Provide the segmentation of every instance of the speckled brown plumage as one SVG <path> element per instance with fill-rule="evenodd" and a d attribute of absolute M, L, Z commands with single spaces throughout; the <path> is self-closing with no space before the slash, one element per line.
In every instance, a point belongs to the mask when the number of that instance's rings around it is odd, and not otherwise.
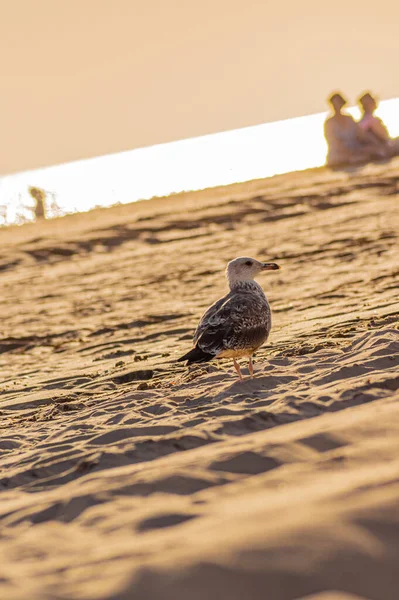
<path fill-rule="evenodd" d="M 236 358 L 246 356 L 250 358 L 250 371 L 252 375 L 253 370 L 251 358 L 253 354 L 268 338 L 271 327 L 271 309 L 261 286 L 252 278 L 262 270 L 274 270 L 280 268 L 274 263 L 263 263 L 247 257 L 241 257 L 230 262 L 227 268 L 227 276 L 229 280 L 230 290 L 228 294 L 215 302 L 203 315 L 194 334 L 194 348 L 178 360 L 187 360 L 189 364 L 193 362 L 203 362 L 216 358 L 233 358 L 235 367 L 241 379 L 241 373 Z"/>

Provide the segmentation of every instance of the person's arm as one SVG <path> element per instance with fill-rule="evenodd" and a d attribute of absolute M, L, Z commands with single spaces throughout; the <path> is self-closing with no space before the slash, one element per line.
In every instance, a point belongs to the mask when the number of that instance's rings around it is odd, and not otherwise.
<path fill-rule="evenodd" d="M 356 136 L 359 141 L 366 145 L 370 146 L 374 146 L 377 148 L 384 146 L 382 140 L 374 134 L 369 126 L 366 130 L 362 128 L 360 124 L 355 122 L 356 124 Z"/>
<path fill-rule="evenodd" d="M 375 117 L 374 116 L 370 123 L 370 128 L 369 130 L 377 137 L 381 140 L 385 142 L 389 141 L 390 137 L 387 129 L 381 119 Z"/>
<path fill-rule="evenodd" d="M 357 127 L 356 135 L 358 140 L 362 142 L 362 149 L 376 155 L 381 158 L 385 158 L 389 153 L 387 149 L 388 148 L 387 143 L 380 138 L 375 135 L 370 128 L 366 131 L 363 130 L 358 123 L 356 123 Z"/>

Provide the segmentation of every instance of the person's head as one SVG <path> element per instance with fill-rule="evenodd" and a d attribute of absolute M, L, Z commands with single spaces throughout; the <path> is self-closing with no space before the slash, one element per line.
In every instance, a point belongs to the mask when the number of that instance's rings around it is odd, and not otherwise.
<path fill-rule="evenodd" d="M 328 101 L 335 113 L 340 113 L 343 107 L 347 104 L 347 100 L 343 97 L 341 93 L 337 92 L 334 92 L 328 99 Z"/>
<path fill-rule="evenodd" d="M 361 96 L 358 100 L 358 102 L 364 112 L 371 113 L 377 108 L 378 104 L 377 99 L 369 92 L 367 92 Z"/>

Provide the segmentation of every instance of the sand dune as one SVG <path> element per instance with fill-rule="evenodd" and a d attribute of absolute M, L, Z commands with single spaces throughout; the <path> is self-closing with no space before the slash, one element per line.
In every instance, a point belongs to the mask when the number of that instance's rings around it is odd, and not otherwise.
<path fill-rule="evenodd" d="M 399 596 L 399 320 L 398 211 L 399 161 L 335 174 L 323 169 L 67 217 L 60 220 L 1 231 L 0 262 L 4 319 L 1 326 L 0 361 L 3 375 L 0 390 L 0 597 L 6 600 L 170 600 L 258 600 L 397 600 Z M 227 260 L 242 254 L 279 262 L 283 270 L 259 277 L 272 306 L 274 323 L 269 343 L 256 354 L 256 378 L 239 383 L 230 360 L 186 368 L 175 359 L 189 349 L 194 328 L 203 310 L 227 289 L 223 274 Z"/>

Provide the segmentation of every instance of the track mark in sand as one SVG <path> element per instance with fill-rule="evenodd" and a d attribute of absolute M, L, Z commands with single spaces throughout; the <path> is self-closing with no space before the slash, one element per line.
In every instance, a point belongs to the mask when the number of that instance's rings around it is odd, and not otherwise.
<path fill-rule="evenodd" d="M 333 410 L 336 405 L 340 406 L 351 405 L 365 404 L 391 395 L 391 392 L 396 392 L 399 388 L 399 378 L 397 377 L 374 381 L 370 381 L 365 384 L 356 387 L 354 386 L 349 390 L 345 390 L 341 395 L 339 401 L 338 399 L 335 403 L 331 402 L 329 408 Z M 377 391 L 381 389 L 381 393 Z"/>
<path fill-rule="evenodd" d="M 397 378 L 392 378 L 381 381 L 374 382 L 368 387 L 372 388 L 373 387 L 391 391 L 397 391 L 399 388 L 399 377 L 395 377 Z"/>
<path fill-rule="evenodd" d="M 154 374 L 154 370 L 149 369 L 145 370 L 138 370 L 129 372 L 118 376 L 111 379 L 114 383 L 118 384 L 131 383 L 129 382 L 140 380 L 140 381 L 152 379 Z"/>
<path fill-rule="evenodd" d="M 93 361 L 100 361 L 104 360 L 120 358 L 125 357 L 134 357 L 135 352 L 132 348 L 132 350 L 124 350 L 118 349 L 113 352 L 108 353 L 103 355 L 99 357 L 94 358 Z"/>
<path fill-rule="evenodd" d="M 102 455 L 101 451 L 98 453 L 91 456 L 80 459 L 77 463 L 75 467 L 76 472 L 80 474 L 84 474 L 92 470 L 99 465 Z"/>
<path fill-rule="evenodd" d="M 162 323 L 180 319 L 190 315 L 186 313 L 170 313 L 166 314 L 149 314 L 140 319 L 137 319 L 132 321 L 116 323 L 113 325 L 106 326 L 90 333 L 89 337 L 95 337 L 103 334 L 120 330 L 128 330 L 137 328 L 141 328 Z"/>
<path fill-rule="evenodd" d="M 224 471 L 232 473 L 253 475 L 266 472 L 279 467 L 281 463 L 277 460 L 271 457 L 266 457 L 251 451 L 245 451 L 247 452 L 242 452 L 226 459 L 213 462 L 208 466 L 213 470 L 220 471 Z"/>
<path fill-rule="evenodd" d="M 17 469 L 7 479 L 5 487 L 10 489 L 23 485 L 27 485 L 30 492 L 39 492 L 45 489 L 66 483 L 76 478 L 76 474 L 84 475 L 94 470 L 98 471 L 110 469 L 116 466 L 137 464 L 143 462 L 148 462 L 178 452 L 182 452 L 215 442 L 218 440 L 192 435 L 186 435 L 179 437 L 164 437 L 176 431 L 177 427 L 173 426 L 158 426 L 154 425 L 134 428 L 119 428 L 94 437 L 87 433 L 80 439 L 87 444 L 77 452 L 68 451 L 54 461 L 53 457 L 57 451 L 56 446 L 51 451 L 52 456 L 44 459 L 37 458 L 34 470 L 20 462 Z M 147 490 L 148 485 L 143 488 L 140 483 L 134 493 L 140 495 L 146 495 L 155 491 L 164 491 L 173 494 L 167 483 L 162 483 L 154 489 Z M 199 484 L 196 479 L 188 478 L 187 485 L 182 488 L 191 490 L 183 493 L 194 493 Z M 99 445 L 99 450 L 88 451 L 87 447 Z M 205 485 L 200 485 L 199 490 L 216 484 L 211 482 Z M 103 449 L 111 446 L 119 446 L 115 451 Z M 62 441 L 60 446 L 66 442 Z"/>
<path fill-rule="evenodd" d="M 267 411 L 261 411 L 247 415 L 241 419 L 237 419 L 223 422 L 221 426 L 216 429 L 215 433 L 219 435 L 236 436 L 242 436 L 252 432 L 261 431 L 285 423 L 292 421 L 297 420 L 297 416 L 293 414 L 287 413 L 285 414 L 281 413 L 277 415 Z"/>
<path fill-rule="evenodd" d="M 298 443 L 299 442 L 315 450 L 320 453 L 328 452 L 328 451 L 337 449 L 345 446 L 348 444 L 343 440 L 338 439 L 334 434 L 330 433 L 320 433 L 304 438 L 298 439 Z"/>
<path fill-rule="evenodd" d="M 70 389 L 88 384 L 93 382 L 93 377 L 77 376 L 70 376 L 72 377 L 59 378 L 51 380 L 48 380 L 47 385 L 46 384 L 42 386 L 42 389 L 50 390 L 53 389 Z"/>
<path fill-rule="evenodd" d="M 13 268 L 17 266 L 21 263 L 21 260 L 20 259 L 16 259 L 8 262 L 1 263 L 0 266 L 0 272 L 2 271 L 6 271 Z"/>
<path fill-rule="evenodd" d="M 15 351 L 21 352 L 22 351 L 26 352 L 33 349 L 41 346 L 46 347 L 61 348 L 62 344 L 79 339 L 82 333 L 77 330 L 68 330 L 60 333 L 45 335 L 36 335 L 15 337 L 13 336 L 7 337 L 0 339 L 0 354 Z"/>
<path fill-rule="evenodd" d="M 15 449 L 20 447 L 21 443 L 16 440 L 9 438 L 4 438 L 0 440 L 0 451 L 5 450 L 3 451 L 7 451 Z"/>
<path fill-rule="evenodd" d="M 195 518 L 198 515 L 186 514 L 175 514 L 171 513 L 173 514 L 168 514 L 151 517 L 142 521 L 135 527 L 138 532 L 143 532 L 152 530 L 156 529 L 165 528 L 176 526 L 186 522 Z"/>
<path fill-rule="evenodd" d="M 88 508 L 106 503 L 106 501 L 94 494 L 85 494 L 73 497 L 69 500 L 61 501 L 60 500 L 50 503 L 45 503 L 40 509 L 35 505 L 27 509 L 23 512 L 11 513 L 9 517 L 6 517 L 7 524 L 15 526 L 23 522 L 29 522 L 32 524 L 38 524 L 50 521 L 57 521 L 63 523 L 69 523 L 80 517 L 81 514 Z"/>
<path fill-rule="evenodd" d="M 90 443 L 94 445 L 113 444 L 117 444 L 117 443 L 127 439 L 133 439 L 139 437 L 149 437 L 153 438 L 173 432 L 177 430 L 176 426 L 155 426 L 147 426 L 132 428 L 125 428 L 115 429 L 94 438 L 90 440 Z"/>
<path fill-rule="evenodd" d="M 144 414 L 159 416 L 164 414 L 169 413 L 173 410 L 172 407 L 167 404 L 154 403 L 149 405 L 142 408 L 140 412 Z"/>
<path fill-rule="evenodd" d="M 191 476 L 185 475 L 172 475 L 156 479 L 149 482 L 138 483 L 127 486 L 120 487 L 117 494 L 126 495 L 149 496 L 155 493 L 163 493 L 182 496 L 188 496 L 209 488 L 227 483 L 231 480 L 222 476 L 212 478 L 211 474 L 207 473 L 206 477 Z"/>
<path fill-rule="evenodd" d="M 45 421 L 49 421 L 60 416 L 65 413 L 71 413 L 85 409 L 85 404 L 81 402 L 64 402 L 64 401 L 58 405 L 55 403 L 48 407 L 44 407 L 26 419 L 28 421 L 33 421 L 38 422 Z"/>

